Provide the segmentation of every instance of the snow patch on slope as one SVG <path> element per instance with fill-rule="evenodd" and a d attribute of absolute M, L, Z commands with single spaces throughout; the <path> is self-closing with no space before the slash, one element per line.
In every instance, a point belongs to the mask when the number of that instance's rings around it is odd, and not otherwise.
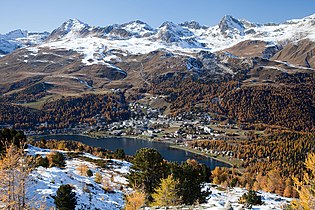
<path fill-rule="evenodd" d="M 233 208 L 234 209 L 242 209 L 242 205 L 238 203 L 239 198 L 245 193 L 247 193 L 247 190 L 242 188 L 234 187 L 236 188 L 231 188 L 226 191 L 219 190 L 217 187 L 211 187 L 210 184 L 205 187 L 208 188 L 212 192 L 207 199 L 207 203 L 200 206 L 202 206 L 206 209 L 211 210 L 225 209 L 224 207 L 227 202 L 229 202 Z M 268 193 L 259 190 L 258 195 L 262 196 L 262 201 L 265 203 L 262 205 L 257 205 L 252 207 L 253 209 L 258 210 L 267 210 L 272 209 L 279 210 L 283 209 L 283 206 L 290 203 L 292 199 L 279 196 L 279 195 Z"/>

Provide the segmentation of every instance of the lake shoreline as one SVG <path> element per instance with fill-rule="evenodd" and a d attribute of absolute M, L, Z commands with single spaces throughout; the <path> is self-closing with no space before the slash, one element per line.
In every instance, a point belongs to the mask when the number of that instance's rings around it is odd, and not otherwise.
<path fill-rule="evenodd" d="M 152 139 L 143 137 L 135 136 L 116 136 L 103 134 L 93 135 L 80 133 L 82 134 L 50 134 L 46 135 L 32 136 L 35 140 L 39 140 L 42 138 L 53 136 L 78 136 L 92 138 L 98 141 L 102 139 L 103 138 L 114 138 L 112 139 L 118 138 L 116 139 L 122 138 L 139 140 L 143 141 L 159 143 L 163 144 L 167 144 L 169 148 L 175 149 L 188 152 L 195 155 L 199 155 L 206 158 L 212 159 L 218 162 L 228 165 L 233 168 L 234 164 L 228 161 L 220 159 L 221 158 L 214 157 L 208 154 L 206 154 L 200 151 L 197 151 L 188 147 L 183 145 L 183 146 L 177 144 L 173 141 L 161 140 Z M 70 139 L 63 139 L 66 140 L 72 140 Z"/>
<path fill-rule="evenodd" d="M 180 145 L 175 143 L 174 141 L 170 141 L 159 139 L 151 139 L 147 137 L 139 138 L 138 136 L 125 136 L 123 137 L 130 138 L 140 140 L 163 143 L 168 144 L 170 148 L 182 150 L 187 151 L 194 154 L 203 156 L 204 157 L 213 159 L 227 164 L 232 167 L 236 166 L 231 162 L 226 160 L 220 159 L 222 158 L 215 157 L 209 154 L 205 154 L 205 153 L 188 147 L 184 145 Z M 117 138 L 117 136 L 113 136 L 101 134 L 97 135 L 87 135 L 94 138 Z"/>
<path fill-rule="evenodd" d="M 178 149 L 186 151 L 199 155 L 209 158 L 225 163 L 231 166 L 232 168 L 234 165 L 234 164 L 228 161 L 212 156 L 208 154 L 203 153 L 205 152 L 198 151 L 194 149 L 192 149 L 186 146 L 182 146 L 174 144 L 175 145 L 170 145 L 171 148 Z"/>

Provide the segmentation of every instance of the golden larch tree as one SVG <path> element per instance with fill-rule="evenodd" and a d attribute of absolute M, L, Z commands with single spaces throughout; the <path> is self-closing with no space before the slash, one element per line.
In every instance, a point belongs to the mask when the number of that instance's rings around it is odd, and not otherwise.
<path fill-rule="evenodd" d="M 136 191 L 132 193 L 131 193 L 126 196 L 126 201 L 125 210 L 137 210 L 145 204 L 145 200 L 146 196 L 145 193 L 144 193 L 140 191 Z"/>
<path fill-rule="evenodd" d="M 181 204 L 181 199 L 178 194 L 179 193 L 179 189 L 178 188 L 179 183 L 178 181 L 174 179 L 172 175 L 169 175 L 167 178 L 163 179 L 161 179 L 161 183 L 159 187 L 157 188 L 155 193 L 152 194 L 154 201 L 152 204 L 152 206 L 175 206 Z"/>
<path fill-rule="evenodd" d="M 293 178 L 295 185 L 297 191 L 299 195 L 299 199 L 292 202 L 292 204 L 295 209 L 314 210 L 315 208 L 315 153 L 310 153 L 312 154 L 309 154 L 305 161 L 305 165 L 307 170 L 304 174 L 303 179 L 304 180 L 300 181 L 295 177 Z"/>
<path fill-rule="evenodd" d="M 9 209 L 20 210 L 29 208 L 28 202 L 26 198 L 26 183 L 29 175 L 32 169 L 31 165 L 31 157 L 27 155 L 24 151 L 23 147 L 19 148 L 12 144 L 6 148 L 5 152 L 0 159 L 0 200 L 1 204 L 4 209 Z"/>

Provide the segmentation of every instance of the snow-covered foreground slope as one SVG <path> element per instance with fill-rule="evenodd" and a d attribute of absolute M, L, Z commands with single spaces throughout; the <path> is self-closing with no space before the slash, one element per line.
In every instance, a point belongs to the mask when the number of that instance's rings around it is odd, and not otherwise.
<path fill-rule="evenodd" d="M 55 206 L 53 197 L 61 184 L 71 184 L 74 188 L 77 198 L 77 209 L 119 209 L 123 208 L 124 204 L 124 194 L 133 191 L 125 185 L 128 183 L 125 176 L 129 171 L 131 164 L 125 161 L 115 160 L 111 160 L 105 169 L 97 166 L 93 163 L 76 158 L 66 161 L 66 169 L 62 169 L 55 167 L 49 168 L 37 167 L 30 175 L 30 179 L 27 184 L 27 197 L 32 200 L 33 205 L 37 206 L 41 205 L 47 208 Z M 247 190 L 239 188 L 232 188 L 227 191 L 222 191 L 222 188 L 219 188 L 208 183 L 204 188 L 210 188 L 211 194 L 208 198 L 206 203 L 196 208 L 207 209 L 223 209 L 228 201 L 234 209 L 241 209 L 242 205 L 238 204 L 238 200 Z M 274 209 L 279 209 L 292 200 L 271 193 L 259 192 L 265 205 L 259 206 L 254 206 L 253 209 L 261 210 Z M 100 172 L 104 179 L 108 181 L 110 186 L 113 190 L 112 192 L 106 192 L 101 184 L 97 184 L 94 180 L 96 172 Z M 48 154 L 51 150 L 29 146 L 28 150 L 27 150 L 30 155 L 34 155 L 38 154 L 44 156 Z M 93 177 L 81 176 L 77 169 L 82 164 L 86 165 L 93 173 Z M 84 156 L 93 159 L 101 159 L 97 157 L 86 153 L 81 156 Z M 84 190 L 88 186 L 90 193 Z M 59 151 L 65 153 L 67 152 Z"/>
<path fill-rule="evenodd" d="M 101 168 L 92 163 L 75 158 L 67 161 L 65 169 L 61 169 L 56 167 L 49 168 L 37 167 L 30 175 L 30 179 L 27 184 L 27 195 L 28 199 L 31 199 L 35 207 L 41 205 L 48 209 L 55 206 L 53 196 L 55 196 L 58 188 L 63 184 L 71 184 L 74 188 L 77 199 L 77 204 L 76 209 L 106 209 L 110 210 L 117 209 L 121 209 L 124 205 L 124 193 L 130 191 L 130 189 L 126 187 L 127 181 L 124 176 L 128 173 L 130 165 L 128 162 L 116 160 L 111 160 L 108 165 L 107 169 Z M 109 182 L 113 192 L 107 192 L 103 189 L 102 184 L 97 184 L 94 180 L 96 172 L 100 172 L 105 180 Z M 77 169 L 81 164 L 87 165 L 88 167 L 93 173 L 93 177 L 83 176 L 80 175 Z M 43 156 L 52 151 L 30 146 L 27 151 L 33 155 L 39 154 Z M 87 153 L 82 155 L 94 159 L 98 158 Z M 83 189 L 87 187 L 90 191 L 90 193 Z"/>

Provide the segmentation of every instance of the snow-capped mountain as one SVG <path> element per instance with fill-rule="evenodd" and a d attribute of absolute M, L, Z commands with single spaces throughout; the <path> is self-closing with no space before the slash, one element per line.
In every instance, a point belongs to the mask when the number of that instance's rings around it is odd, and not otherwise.
<path fill-rule="evenodd" d="M 240 21 L 229 15 L 227 15 L 223 17 L 219 24 L 219 27 L 222 34 L 226 34 L 229 37 L 234 36 L 232 35 L 237 34 L 243 36 L 244 36 L 244 33 L 245 27 Z"/>
<path fill-rule="evenodd" d="M 0 38 L 3 39 L 12 40 L 20 38 L 24 38 L 27 37 L 28 32 L 24 30 L 19 29 L 17 30 L 16 30 L 9 32 L 8 33 L 4 35 L 0 35 Z"/>
<path fill-rule="evenodd" d="M 92 27 L 78 20 L 70 20 L 62 24 L 62 26 L 52 32 L 48 42 L 41 46 L 56 48 L 65 48 L 74 50 L 86 55 L 97 54 L 98 58 L 105 59 L 102 52 L 114 49 L 120 50 L 128 54 L 142 54 L 161 49 L 166 49 L 172 52 L 188 53 L 197 52 L 201 50 L 211 51 L 213 52 L 225 49 L 243 41 L 250 40 L 259 40 L 268 43 L 268 47 L 273 44 L 275 46 L 286 45 L 288 42 L 308 38 L 315 41 L 315 15 L 310 16 L 299 20 L 291 20 L 281 24 L 258 24 L 245 20 L 239 20 L 229 15 L 222 18 L 218 25 L 211 27 L 201 26 L 198 22 L 194 21 L 177 24 L 170 22 L 166 22 L 156 29 L 154 29 L 147 24 L 139 20 L 119 25 L 117 24 L 105 27 Z"/>
<path fill-rule="evenodd" d="M 4 39 L 0 39 L 0 57 L 13 51 L 19 47 L 20 46 L 16 43 L 12 42 L 10 42 Z"/>
<path fill-rule="evenodd" d="M 47 40 L 48 42 L 55 41 L 65 39 L 72 40 L 77 38 L 90 37 L 104 38 L 110 40 L 124 40 L 132 38 L 137 38 L 146 37 L 150 36 L 154 34 L 155 30 L 147 24 L 139 20 L 133 21 L 119 25 L 120 24 L 116 24 L 104 27 L 93 27 L 77 19 L 70 19 L 65 22 L 59 27 L 53 31 Z"/>
<path fill-rule="evenodd" d="M 168 42 L 176 42 L 182 40 L 179 38 L 184 37 L 191 37 L 195 35 L 191 32 L 191 31 L 171 22 L 164 22 L 159 28 L 159 30 L 157 34 L 157 37 L 162 40 Z"/>
<path fill-rule="evenodd" d="M 174 22 L 164 22 L 158 29 L 158 30 L 157 34 L 153 37 L 158 41 L 163 42 L 167 44 L 171 44 L 175 46 L 179 46 L 183 48 L 203 48 L 202 44 L 197 41 L 193 32 L 188 29 L 181 26 L 173 23 Z"/>
<path fill-rule="evenodd" d="M 53 49 L 63 49 L 72 50 L 78 52 L 84 56 L 82 62 L 89 65 L 94 64 L 106 64 L 110 58 L 107 58 L 112 50 L 119 50 L 127 55 L 144 54 L 157 50 L 164 49 L 173 53 L 190 55 L 202 51 L 208 51 L 215 52 L 230 48 L 241 42 L 249 40 L 262 41 L 266 43 L 266 47 L 276 46 L 274 48 L 280 50 L 289 43 L 305 39 L 315 42 L 315 14 L 301 19 L 291 20 L 285 22 L 281 24 L 258 24 L 245 20 L 239 20 L 229 15 L 225 15 L 218 24 L 212 27 L 202 26 L 198 22 L 193 21 L 177 24 L 170 22 L 165 22 L 159 28 L 154 29 L 146 23 L 139 20 L 126 23 L 121 25 L 117 24 L 101 27 L 90 26 L 77 19 L 71 19 L 65 22 L 51 33 L 44 43 L 40 42 L 47 36 L 47 33 L 32 35 L 28 32 L 19 30 L 0 36 L 0 53 L 5 54 L 9 53 L 18 48 L 35 44 L 40 44 L 36 46 L 37 49 L 47 47 Z M 267 57 L 272 57 L 275 52 Z M 94 62 L 87 62 L 89 60 Z"/>
<path fill-rule="evenodd" d="M 0 57 L 10 53 L 19 48 L 33 45 L 42 43 L 42 41 L 46 39 L 49 34 L 48 32 L 38 33 L 33 33 L 23 30 L 19 29 L 10 32 L 6 34 L 0 34 Z"/>
<path fill-rule="evenodd" d="M 77 19 L 69 19 L 69 20 L 65 22 L 59 27 L 52 32 L 48 38 L 49 41 L 57 40 L 59 39 L 66 38 L 70 39 L 82 37 L 87 33 L 89 32 L 90 26 L 89 26 L 86 24 Z"/>
<path fill-rule="evenodd" d="M 133 35 L 138 38 L 141 37 L 147 37 L 154 34 L 155 32 L 155 30 L 150 26 L 146 23 L 139 20 L 135 20 L 137 21 L 132 21 L 121 25 L 118 27 L 125 30 Z"/>

